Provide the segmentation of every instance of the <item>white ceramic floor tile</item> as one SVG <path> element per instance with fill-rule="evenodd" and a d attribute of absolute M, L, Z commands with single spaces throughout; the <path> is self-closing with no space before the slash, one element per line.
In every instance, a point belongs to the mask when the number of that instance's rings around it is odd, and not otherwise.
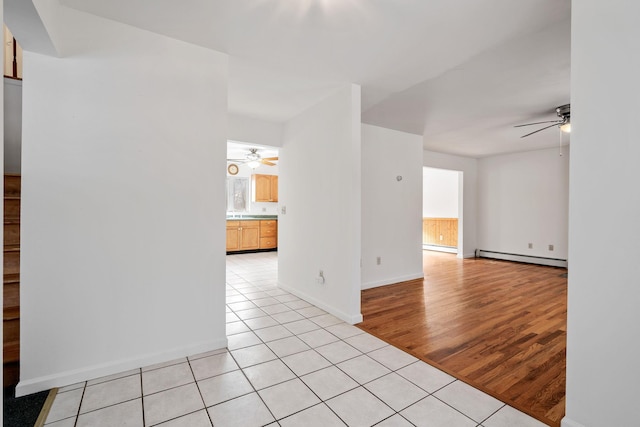
<path fill-rule="evenodd" d="M 475 427 L 477 423 L 434 397 L 430 396 L 413 405 L 401 412 L 401 415 L 418 427 Z"/>
<path fill-rule="evenodd" d="M 250 331 L 249 327 L 243 322 L 242 321 L 238 322 L 226 323 L 226 334 L 228 335 L 232 335 L 236 334 Z"/>
<path fill-rule="evenodd" d="M 325 328 L 334 325 L 339 324 L 344 322 L 340 319 L 330 314 L 323 314 L 325 315 L 314 316 L 316 317 L 311 317 L 310 320 L 322 327 Z"/>
<path fill-rule="evenodd" d="M 233 296 L 227 296 L 226 299 L 227 304 L 232 303 L 244 301 L 248 301 L 247 300 L 243 295 L 235 295 Z"/>
<path fill-rule="evenodd" d="M 511 427 L 515 426 L 522 427 L 545 427 L 545 424 L 509 406 L 504 406 L 481 424 L 485 427 Z"/>
<path fill-rule="evenodd" d="M 63 387 L 59 388 L 57 394 L 63 393 L 68 391 L 75 390 L 80 388 L 84 388 L 86 384 L 86 382 L 79 382 L 81 383 L 77 383 Z"/>
<path fill-rule="evenodd" d="M 292 415 L 279 421 L 280 427 L 298 427 L 302 426 L 307 427 L 343 427 L 346 425 L 324 404 L 322 403 Z"/>
<path fill-rule="evenodd" d="M 188 363 L 182 363 L 180 364 L 145 372 L 142 373 L 142 382 L 143 392 L 144 396 L 178 386 L 187 384 L 195 381 Z"/>
<path fill-rule="evenodd" d="M 82 387 L 74 390 L 62 393 L 58 393 L 50 410 L 46 422 L 49 423 L 71 417 L 77 416 L 84 390 Z"/>
<path fill-rule="evenodd" d="M 216 427 L 259 427 L 270 423 L 274 418 L 264 404 L 256 392 L 228 401 L 212 407 L 208 408 L 209 413 Z"/>
<path fill-rule="evenodd" d="M 271 305 L 263 307 L 261 309 L 268 314 L 271 315 L 283 312 L 292 311 L 291 308 L 282 303 L 278 303 L 278 304 Z"/>
<path fill-rule="evenodd" d="M 324 328 L 329 332 L 341 339 L 347 338 L 364 333 L 362 330 L 354 326 L 344 323 L 337 324 Z"/>
<path fill-rule="evenodd" d="M 339 339 L 325 330 L 323 329 L 316 330 L 297 335 L 301 339 L 308 345 L 313 348 L 323 346 L 330 343 L 338 341 Z"/>
<path fill-rule="evenodd" d="M 244 293 L 245 297 L 246 297 L 251 300 L 254 300 L 261 299 L 269 297 L 269 295 L 264 292 L 255 292 L 251 293 Z"/>
<path fill-rule="evenodd" d="M 308 351 L 301 352 L 284 357 L 282 359 L 292 371 L 294 371 L 296 375 L 301 376 L 327 367 L 332 364 L 320 355 L 320 354 L 313 350 L 306 350 Z"/>
<path fill-rule="evenodd" d="M 239 333 L 241 334 L 232 335 L 228 337 L 228 344 L 227 346 L 229 350 L 234 350 L 246 347 L 254 346 L 255 345 L 263 343 L 254 332 L 250 331 L 249 332 Z"/>
<path fill-rule="evenodd" d="M 276 290 L 267 291 L 266 293 L 273 297 L 277 296 L 288 295 L 290 294 L 286 291 L 282 289 L 274 289 Z"/>
<path fill-rule="evenodd" d="M 389 345 L 368 353 L 368 356 L 394 371 L 417 361 L 419 360 L 411 355 L 393 346 Z"/>
<path fill-rule="evenodd" d="M 227 351 L 223 353 L 214 355 L 194 360 L 190 362 L 191 368 L 197 381 L 239 369 L 239 368 L 233 358 Z"/>
<path fill-rule="evenodd" d="M 305 307 L 295 310 L 299 313 L 305 317 L 309 318 L 328 314 L 327 312 L 321 309 L 314 306 L 307 306 L 309 307 Z"/>
<path fill-rule="evenodd" d="M 387 374 L 392 371 L 365 355 L 362 355 L 338 364 L 337 366 L 360 384 L 365 384 L 375 379 Z"/>
<path fill-rule="evenodd" d="M 123 427 L 143 427 L 142 403 L 140 399 L 131 401 L 108 407 L 95 411 L 80 415 L 78 418 L 76 427 L 110 427 L 114 426 Z"/>
<path fill-rule="evenodd" d="M 284 324 L 304 319 L 304 317 L 300 314 L 295 311 L 284 311 L 286 312 L 277 313 L 272 315 L 273 318 L 279 322 L 279 323 Z"/>
<path fill-rule="evenodd" d="M 425 391 L 395 373 L 390 373 L 365 385 L 366 388 L 380 399 L 397 411 L 400 411 L 422 399 L 428 395 Z"/>
<path fill-rule="evenodd" d="M 355 388 L 360 385 L 343 372 L 334 366 L 330 366 L 321 370 L 316 371 L 301 377 L 301 379 L 321 400 L 326 400 L 345 392 Z"/>
<path fill-rule="evenodd" d="M 285 305 L 286 305 L 292 309 L 297 310 L 304 308 L 311 307 L 312 305 L 307 302 L 303 300 L 299 300 L 297 301 L 293 301 L 285 303 Z"/>
<path fill-rule="evenodd" d="M 349 427 L 360 427 L 371 426 L 384 419 L 394 414 L 394 411 L 373 395 L 362 387 L 359 387 L 355 389 L 338 396 L 325 402 Z"/>
<path fill-rule="evenodd" d="M 343 341 L 338 341 L 316 348 L 315 350 L 332 363 L 337 364 L 346 360 L 362 355 L 362 353 L 354 348 Z"/>
<path fill-rule="evenodd" d="M 203 409 L 204 407 L 198 388 L 194 382 L 186 385 L 174 388 L 148 396 L 144 396 L 144 409 L 145 423 L 148 425 L 153 425 Z"/>
<path fill-rule="evenodd" d="M 155 364 L 143 367 L 141 370 L 143 372 L 149 371 L 174 365 L 181 364 L 179 363 L 184 363 L 188 360 L 187 359 L 186 357 L 182 357 L 184 358 L 175 359 L 168 361 Z"/>
<path fill-rule="evenodd" d="M 267 315 L 264 311 L 258 308 L 254 308 L 256 309 L 251 309 L 239 311 L 235 312 L 236 316 L 241 319 L 244 320 L 261 317 Z"/>
<path fill-rule="evenodd" d="M 281 304 L 279 301 L 272 297 L 267 296 L 267 297 L 259 299 L 252 300 L 255 305 L 264 309 L 264 307 L 280 304 Z"/>
<path fill-rule="evenodd" d="M 398 370 L 397 373 L 420 387 L 426 391 L 432 393 L 448 384 L 452 383 L 455 379 L 455 378 L 436 368 L 422 361 L 419 361 Z"/>
<path fill-rule="evenodd" d="M 272 351 L 279 357 L 283 357 L 304 351 L 308 350 L 311 348 L 296 336 L 290 337 L 278 340 L 272 341 L 267 344 Z"/>
<path fill-rule="evenodd" d="M 242 372 L 243 371 L 234 371 L 203 380 L 198 382 L 201 394 L 207 407 L 250 393 L 254 391 L 251 385 Z"/>
<path fill-rule="evenodd" d="M 87 381 L 86 385 L 89 386 L 117 379 L 122 378 L 133 375 L 140 375 L 140 369 L 134 369 L 128 371 L 122 372 L 107 376 Z"/>
<path fill-rule="evenodd" d="M 66 418 L 66 419 L 47 424 L 45 424 L 45 427 L 75 427 L 76 421 L 76 417 L 72 417 L 70 418 Z"/>
<path fill-rule="evenodd" d="M 264 344 L 243 348 L 238 350 L 230 351 L 239 366 L 243 368 L 253 365 L 269 361 L 277 358 L 275 354 Z"/>
<path fill-rule="evenodd" d="M 491 396 L 472 387 L 460 381 L 456 381 L 437 391 L 434 395 L 439 399 L 480 423 L 503 406 L 504 404 Z"/>
<path fill-rule="evenodd" d="M 276 320 L 269 316 L 260 317 L 246 320 L 244 322 L 250 329 L 255 330 L 267 327 L 275 326 L 280 324 Z"/>
<path fill-rule="evenodd" d="M 321 402 L 303 382 L 296 378 L 292 380 L 259 391 L 260 395 L 270 410 L 274 415 L 276 419 L 279 419 L 312 406 Z"/>
<path fill-rule="evenodd" d="M 289 330 L 281 325 L 278 325 L 270 327 L 261 329 L 255 331 L 255 333 L 262 341 L 267 342 L 288 337 L 293 335 Z"/>
<path fill-rule="evenodd" d="M 189 356 L 188 360 L 192 361 L 194 360 L 219 354 L 227 353 L 227 349 L 225 348 L 221 348 L 219 349 L 213 350 Z"/>
<path fill-rule="evenodd" d="M 161 424 L 160 423 L 159 427 L 212 427 L 207 411 L 203 409 L 203 410 L 186 415 L 180 417 Z"/>
<path fill-rule="evenodd" d="M 86 387 L 82 401 L 80 413 L 85 413 L 126 401 L 142 397 L 141 396 L 140 374 L 136 374 Z"/>
<path fill-rule="evenodd" d="M 316 330 L 320 329 L 321 327 L 307 319 L 295 321 L 294 322 L 286 323 L 284 326 L 293 333 L 297 335 Z"/>
<path fill-rule="evenodd" d="M 233 313 L 226 313 L 226 322 L 228 323 L 232 322 L 236 322 L 240 320 L 240 318 Z"/>
<path fill-rule="evenodd" d="M 274 298 L 283 303 L 295 301 L 299 300 L 299 298 L 291 294 L 286 295 L 276 296 Z"/>
<path fill-rule="evenodd" d="M 397 414 L 393 416 L 386 419 L 380 423 L 375 425 L 377 427 L 413 427 L 413 424 L 412 424 L 400 415 Z"/>
<path fill-rule="evenodd" d="M 295 378 L 294 373 L 280 360 L 274 360 L 269 362 L 268 362 L 246 368 L 243 371 L 256 390 L 259 390 Z"/>
<path fill-rule="evenodd" d="M 373 351 L 388 345 L 388 344 L 381 340 L 369 334 L 366 333 L 353 336 L 345 339 L 344 341 L 361 351 L 361 352 L 366 353 Z"/>
<path fill-rule="evenodd" d="M 235 312 L 238 311 L 257 308 L 257 307 L 253 302 L 249 301 L 241 301 L 239 302 L 233 303 L 229 303 L 227 304 L 230 309 Z"/>

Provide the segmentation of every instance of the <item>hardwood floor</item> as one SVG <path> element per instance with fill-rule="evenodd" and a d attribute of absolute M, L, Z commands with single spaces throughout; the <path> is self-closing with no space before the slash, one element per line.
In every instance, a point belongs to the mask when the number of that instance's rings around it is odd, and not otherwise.
<path fill-rule="evenodd" d="M 362 291 L 362 312 L 365 320 L 357 326 L 398 347 L 551 426 L 559 426 L 565 408 L 565 375 L 567 288 L 566 269 L 484 259 L 458 259 L 452 254 L 424 251 L 424 279 L 371 289 Z"/>

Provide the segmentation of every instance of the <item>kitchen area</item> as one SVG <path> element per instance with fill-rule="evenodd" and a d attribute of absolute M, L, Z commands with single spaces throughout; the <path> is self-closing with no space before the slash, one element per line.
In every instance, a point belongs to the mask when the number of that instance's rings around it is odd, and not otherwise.
<path fill-rule="evenodd" d="M 278 237 L 278 219 L 277 215 L 278 201 L 278 153 L 276 149 L 243 144 L 229 141 L 228 145 L 227 160 L 227 171 L 226 248 L 227 254 L 268 251 L 277 251 Z"/>

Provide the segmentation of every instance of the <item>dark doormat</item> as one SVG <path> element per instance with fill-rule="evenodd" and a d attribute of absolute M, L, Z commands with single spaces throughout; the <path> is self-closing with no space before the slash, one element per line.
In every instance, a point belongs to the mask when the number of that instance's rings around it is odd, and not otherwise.
<path fill-rule="evenodd" d="M 33 427 L 36 422 L 49 393 L 49 391 L 44 391 L 17 398 L 15 396 L 15 386 L 4 388 L 3 403 L 3 427 Z"/>

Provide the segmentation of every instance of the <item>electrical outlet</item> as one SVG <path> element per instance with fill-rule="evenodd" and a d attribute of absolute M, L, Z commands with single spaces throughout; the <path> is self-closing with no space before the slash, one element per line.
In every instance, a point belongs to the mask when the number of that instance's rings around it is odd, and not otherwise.
<path fill-rule="evenodd" d="M 381 265 L 381 258 L 379 255 L 376 259 L 376 263 L 377 265 Z"/>
<path fill-rule="evenodd" d="M 286 213 L 286 206 L 281 206 L 280 211 L 282 215 L 285 215 Z"/>
<path fill-rule="evenodd" d="M 549 251 L 553 251 L 554 249 L 554 245 L 551 244 L 549 245 L 548 246 Z"/>
<path fill-rule="evenodd" d="M 531 249 L 533 248 L 533 244 L 532 243 L 528 243 L 528 248 Z"/>
<path fill-rule="evenodd" d="M 318 284 L 324 284 L 325 282 L 325 280 L 323 270 L 319 270 L 319 273 L 317 279 L 316 279 Z"/>

